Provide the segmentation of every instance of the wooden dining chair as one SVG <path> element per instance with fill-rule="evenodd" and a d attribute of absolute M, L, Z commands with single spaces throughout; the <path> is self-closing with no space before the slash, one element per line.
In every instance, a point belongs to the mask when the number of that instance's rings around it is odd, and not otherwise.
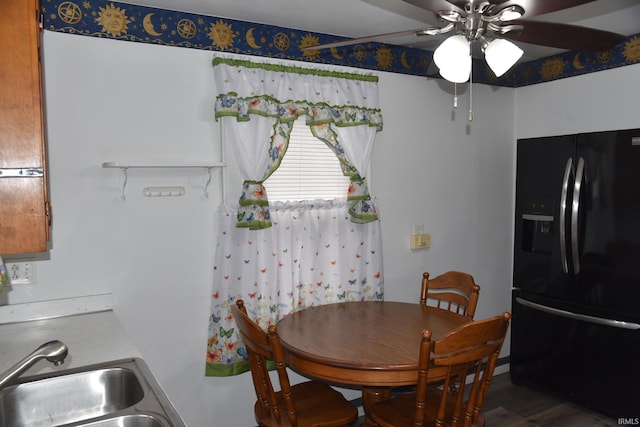
<path fill-rule="evenodd" d="M 433 305 L 439 308 L 449 310 L 473 319 L 478 301 L 480 288 L 475 282 L 472 276 L 467 273 L 455 271 L 450 271 L 430 280 L 428 272 L 424 272 L 423 275 L 420 299 L 420 303 L 426 305 Z"/>
<path fill-rule="evenodd" d="M 257 400 L 254 406 L 255 417 L 261 427 L 273 427 L 277 426 L 304 427 L 316 426 L 331 427 L 344 426 L 354 421 L 358 415 L 357 408 L 346 400 L 342 394 L 321 381 L 313 380 L 291 385 L 288 377 L 283 348 L 275 325 L 269 326 L 268 331 L 264 331 L 258 324 L 249 318 L 243 300 L 238 300 L 232 308 L 232 313 L 247 351 Z M 268 371 L 267 360 L 274 360 L 281 391 L 275 391 Z"/>
<path fill-rule="evenodd" d="M 470 322 L 447 334 L 438 341 L 431 341 L 431 331 L 423 330 L 419 353 L 419 368 L 418 381 L 414 392 L 402 394 L 372 405 L 367 415 L 380 427 L 408 427 L 439 426 L 454 427 L 485 426 L 484 418 L 481 411 L 500 351 L 510 322 L 511 314 L 507 312 L 488 319 Z M 438 385 L 428 384 L 430 370 L 443 370 L 442 378 L 438 378 Z"/>

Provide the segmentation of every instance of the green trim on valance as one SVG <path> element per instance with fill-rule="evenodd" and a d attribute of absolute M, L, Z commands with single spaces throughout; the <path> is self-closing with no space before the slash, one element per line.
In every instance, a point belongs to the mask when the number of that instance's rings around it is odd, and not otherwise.
<path fill-rule="evenodd" d="M 227 58 L 215 57 L 212 61 L 213 66 L 224 64 L 232 66 L 240 66 L 248 68 L 253 68 L 262 69 L 270 71 L 292 73 L 304 75 L 310 75 L 324 77 L 332 77 L 370 82 L 378 82 L 378 77 L 370 74 L 360 74 L 310 68 L 280 65 L 281 64 L 261 63 L 257 63 L 252 61 Z"/>
<path fill-rule="evenodd" d="M 242 122 L 249 121 L 252 114 L 264 117 L 276 118 L 280 123 L 293 122 L 299 117 L 306 114 L 307 118 L 306 124 L 310 126 L 326 124 L 334 124 L 339 127 L 368 125 L 375 127 L 381 132 L 383 126 L 381 110 L 377 108 L 369 108 L 350 105 L 330 105 L 324 102 L 313 103 L 305 100 L 289 100 L 283 101 L 269 95 L 262 95 L 247 97 L 238 97 L 235 91 L 217 95 L 215 103 L 214 116 L 216 120 L 223 117 L 235 117 L 237 121 Z"/>

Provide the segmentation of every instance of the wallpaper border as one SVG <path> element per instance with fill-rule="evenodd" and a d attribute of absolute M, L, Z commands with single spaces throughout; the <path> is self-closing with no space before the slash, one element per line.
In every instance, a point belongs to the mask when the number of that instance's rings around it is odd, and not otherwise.
<path fill-rule="evenodd" d="M 223 18 L 147 7 L 112 1 L 98 0 L 71 1 L 67 0 L 40 0 L 44 13 L 43 30 L 79 35 L 168 46 L 198 49 L 351 67 L 435 78 L 440 78 L 432 61 L 432 51 L 373 42 L 325 50 L 304 50 L 305 47 L 346 39 L 330 35 Z M 640 33 L 628 37 L 612 50 L 600 53 L 571 51 L 518 65 L 500 78 L 496 78 L 483 60 L 474 60 L 472 82 L 507 87 L 519 87 L 551 81 L 629 65 L 640 62 Z"/>

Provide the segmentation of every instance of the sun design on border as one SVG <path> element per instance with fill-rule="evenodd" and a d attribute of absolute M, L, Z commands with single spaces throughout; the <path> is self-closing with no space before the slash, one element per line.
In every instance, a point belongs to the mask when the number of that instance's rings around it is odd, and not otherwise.
<path fill-rule="evenodd" d="M 560 58 L 552 58 L 545 61 L 541 67 L 540 73 L 545 80 L 550 80 L 561 77 L 564 71 L 565 66 L 565 62 Z"/>
<path fill-rule="evenodd" d="M 627 42 L 625 46 L 623 54 L 626 60 L 630 62 L 636 62 L 640 60 L 640 38 L 636 37 Z"/>
<path fill-rule="evenodd" d="M 98 18 L 95 19 L 95 22 L 102 26 L 102 31 L 107 33 L 115 37 L 127 32 L 127 25 L 131 22 L 126 15 L 126 9 L 122 9 L 119 7 L 115 7 L 113 3 L 112 3 L 104 8 L 100 7 L 99 10 L 100 10 Z"/>
<path fill-rule="evenodd" d="M 307 47 L 319 45 L 319 38 L 310 34 L 307 34 L 302 37 L 301 43 L 300 41 L 299 46 L 303 53 L 304 57 L 312 59 L 317 58 L 320 54 L 320 50 L 316 49 L 312 50 L 306 50 L 305 48 Z"/>
<path fill-rule="evenodd" d="M 209 34 L 208 35 L 212 41 L 214 45 L 221 49 L 225 49 L 229 47 L 233 44 L 235 35 L 232 29 L 231 25 L 226 23 L 219 19 L 216 23 L 211 25 Z"/>
<path fill-rule="evenodd" d="M 391 49 L 387 47 L 381 47 L 376 50 L 375 58 L 377 62 L 380 67 L 384 68 L 388 68 L 392 65 L 393 57 Z"/>

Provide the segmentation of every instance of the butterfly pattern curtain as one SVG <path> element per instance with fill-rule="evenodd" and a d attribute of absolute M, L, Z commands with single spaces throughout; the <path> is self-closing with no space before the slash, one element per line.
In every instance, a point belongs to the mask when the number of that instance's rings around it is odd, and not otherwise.
<path fill-rule="evenodd" d="M 212 305 L 208 331 L 206 374 L 212 376 L 235 375 L 249 370 L 246 352 L 230 312 L 230 306 L 238 299 L 244 299 L 249 315 L 265 329 L 293 311 L 316 305 L 348 301 L 383 300 L 382 254 L 380 224 L 375 203 L 368 191 L 365 175 L 375 134 L 382 128 L 382 116 L 378 106 L 377 77 L 269 64 L 259 64 L 243 59 L 215 58 L 214 75 L 218 94 L 215 105 L 216 119 L 222 120 L 226 137 L 224 143 L 232 147 L 244 180 L 242 194 L 237 205 L 223 207 L 219 212 L 212 295 Z M 343 172 L 351 181 L 349 192 L 343 199 L 281 203 L 269 203 L 263 182 L 279 165 L 286 152 L 293 121 L 303 115 L 313 134 L 323 143 L 328 145 L 340 160 Z"/>
<path fill-rule="evenodd" d="M 299 116 L 304 116 L 314 135 L 330 147 L 341 162 L 343 173 L 350 178 L 351 183 L 347 197 L 351 201 L 350 214 L 354 222 L 374 221 L 378 218 L 371 200 L 364 173 L 369 163 L 369 156 L 376 131 L 382 130 L 382 115 L 378 107 L 377 76 L 333 72 L 271 64 L 260 64 L 244 60 L 216 58 L 214 62 L 214 76 L 218 93 L 215 105 L 215 119 L 231 119 L 234 123 L 225 128 L 233 142 L 231 146 L 238 161 L 244 181 L 239 203 L 237 226 L 255 230 L 270 227 L 271 223 L 267 193 L 263 183 L 279 165 L 286 151 L 293 124 Z"/>

